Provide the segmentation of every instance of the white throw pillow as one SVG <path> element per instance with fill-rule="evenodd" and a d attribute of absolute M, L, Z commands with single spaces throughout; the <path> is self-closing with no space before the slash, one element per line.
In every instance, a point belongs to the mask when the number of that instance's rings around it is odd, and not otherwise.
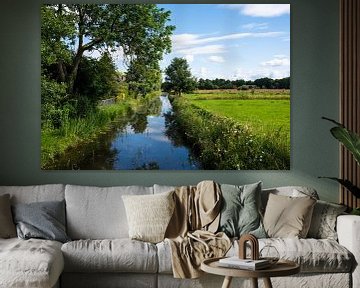
<path fill-rule="evenodd" d="M 153 243 L 157 243 L 163 240 L 169 222 L 174 211 L 175 203 L 173 196 L 174 191 L 152 195 L 126 195 L 122 196 L 126 212 L 129 229 L 129 238 Z"/>

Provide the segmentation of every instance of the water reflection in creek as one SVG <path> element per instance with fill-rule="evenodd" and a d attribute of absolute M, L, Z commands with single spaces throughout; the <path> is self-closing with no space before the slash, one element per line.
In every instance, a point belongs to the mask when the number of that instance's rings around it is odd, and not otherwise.
<path fill-rule="evenodd" d="M 69 152 L 64 156 L 68 159 L 61 159 L 55 169 L 71 169 L 75 168 L 84 170 L 97 169 L 129 170 L 140 169 L 184 170 L 194 170 L 199 169 L 199 165 L 193 158 L 189 150 L 178 141 L 179 137 L 176 133 L 176 129 L 169 130 L 168 127 L 172 112 L 172 106 L 167 96 L 161 96 L 157 106 L 153 103 L 128 117 L 125 121 L 119 121 L 117 125 L 110 131 L 95 141 L 77 149 L 73 153 Z"/>
<path fill-rule="evenodd" d="M 198 169 L 196 163 L 192 160 L 188 149 L 183 146 L 175 146 L 175 143 L 166 134 L 166 116 L 172 112 L 172 106 L 167 96 L 160 96 L 161 104 L 161 108 L 160 115 L 155 116 L 153 115 L 146 116 L 146 120 L 147 124 L 145 129 L 140 134 L 132 124 L 127 124 L 125 133 L 118 133 L 112 144 L 111 148 L 117 151 L 113 164 L 113 169 L 119 170 L 120 169 L 184 169 L 189 170 Z"/>

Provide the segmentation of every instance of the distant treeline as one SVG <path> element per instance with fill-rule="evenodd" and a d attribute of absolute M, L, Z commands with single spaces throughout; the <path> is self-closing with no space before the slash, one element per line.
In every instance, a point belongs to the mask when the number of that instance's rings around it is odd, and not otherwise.
<path fill-rule="evenodd" d="M 217 78 L 212 80 L 208 79 L 201 79 L 203 78 L 198 79 L 196 85 L 198 89 L 204 89 L 208 90 L 215 89 L 234 89 L 245 90 L 257 88 L 264 89 L 290 89 L 290 77 L 279 79 L 272 79 L 267 77 L 265 78 L 260 78 L 253 81 L 251 80 L 237 79 L 239 80 L 231 80 L 219 79 Z"/>

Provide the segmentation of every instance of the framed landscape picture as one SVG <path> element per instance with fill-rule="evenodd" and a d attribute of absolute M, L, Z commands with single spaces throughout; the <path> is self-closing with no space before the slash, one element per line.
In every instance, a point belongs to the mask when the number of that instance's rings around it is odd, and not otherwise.
<path fill-rule="evenodd" d="M 41 169 L 48 170 L 280 170 L 290 170 L 290 4 L 44 4 L 41 8 Z"/>

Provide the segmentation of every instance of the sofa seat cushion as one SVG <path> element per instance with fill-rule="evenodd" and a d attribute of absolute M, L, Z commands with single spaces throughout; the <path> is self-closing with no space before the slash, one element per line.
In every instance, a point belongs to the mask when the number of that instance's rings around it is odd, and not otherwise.
<path fill-rule="evenodd" d="M 9 239 L 0 239 L 0 287 L 26 287 L 28 288 L 35 287 L 39 288 L 44 287 L 50 287 L 54 286 L 63 270 L 64 264 L 64 260 L 61 251 L 61 243 L 54 241 L 35 239 L 24 240 L 16 238 Z"/>
<path fill-rule="evenodd" d="M 328 239 L 317 239 L 309 238 L 305 239 L 293 238 L 268 238 L 266 239 L 259 239 L 259 247 L 260 251 L 266 245 L 275 247 L 278 252 L 281 259 L 285 259 L 293 261 L 299 264 L 301 268 L 301 272 L 305 273 L 309 272 L 313 273 L 344 272 L 350 272 L 354 264 L 354 259 L 352 254 L 343 246 L 342 246 L 336 241 Z M 238 247 L 236 242 L 228 253 L 229 256 L 237 255 Z"/>
<path fill-rule="evenodd" d="M 280 254 L 280 258 L 294 261 L 300 265 L 302 273 L 331 273 L 350 272 L 354 264 L 353 255 L 344 247 L 334 240 L 326 239 L 318 239 L 278 238 L 269 238 L 265 239 L 259 239 L 259 248 L 260 250 L 266 245 L 274 246 Z M 159 273 L 166 274 L 172 273 L 171 258 L 171 249 L 166 240 L 157 244 L 159 264 Z M 227 254 L 227 256 L 233 256 L 238 255 L 238 243 L 236 240 Z"/>
<path fill-rule="evenodd" d="M 80 240 L 68 242 L 63 245 L 61 249 L 63 253 L 65 262 L 65 272 L 121 272 L 144 273 L 156 273 L 158 267 L 156 246 L 150 243 L 133 240 L 126 238 L 120 239 L 88 240 Z"/>
<path fill-rule="evenodd" d="M 350 272 L 353 266 L 354 260 L 353 255 L 343 246 L 336 241 L 328 239 L 314 239 L 310 238 L 306 239 L 293 239 L 285 238 L 283 239 L 277 238 L 265 239 L 263 241 L 264 245 L 270 245 L 275 247 L 278 251 L 281 258 L 297 262 L 301 267 L 301 272 Z"/>

